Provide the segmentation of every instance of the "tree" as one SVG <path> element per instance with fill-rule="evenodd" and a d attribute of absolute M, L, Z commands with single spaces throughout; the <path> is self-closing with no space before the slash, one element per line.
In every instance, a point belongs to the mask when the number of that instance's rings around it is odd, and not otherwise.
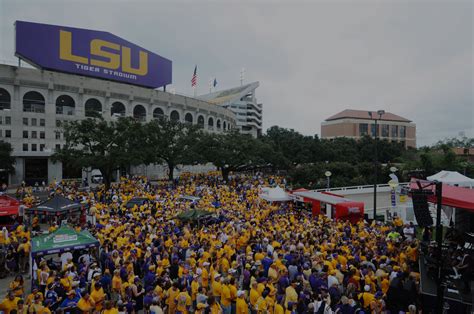
<path fill-rule="evenodd" d="M 262 165 L 265 161 L 262 155 L 268 153 L 268 146 L 262 144 L 262 142 L 246 134 L 242 134 L 235 130 L 222 134 L 207 134 L 203 139 L 203 153 L 207 161 L 211 162 L 217 167 L 221 169 L 224 180 L 228 181 L 228 177 L 230 172 L 248 169 L 254 166 Z"/>
<path fill-rule="evenodd" d="M 267 131 L 265 136 L 263 136 L 262 141 L 270 146 L 274 153 L 272 162 L 274 163 L 274 166 L 280 169 L 289 169 L 295 165 L 310 162 L 313 156 L 318 156 L 318 154 L 314 154 L 312 150 L 313 144 L 313 138 L 310 136 L 305 136 L 295 130 L 283 128 L 276 126 L 272 126 Z"/>
<path fill-rule="evenodd" d="M 166 162 L 169 171 L 168 175 L 170 182 L 174 177 L 174 170 L 177 165 L 182 164 L 192 164 L 203 160 L 199 151 L 201 147 L 200 142 L 200 138 L 202 131 L 196 126 L 175 121 L 163 118 L 151 121 L 145 126 L 146 130 L 146 139 L 147 161 L 157 163 Z"/>
<path fill-rule="evenodd" d="M 0 140 L 0 172 L 10 173 L 14 171 L 14 167 L 15 159 L 12 155 L 13 149 L 10 143 L 6 142 Z"/>
<path fill-rule="evenodd" d="M 72 121 L 67 123 L 63 126 L 66 145 L 53 154 L 53 160 L 56 161 L 66 162 L 77 167 L 98 169 L 101 171 L 107 190 L 110 185 L 114 171 L 122 167 L 134 164 L 139 164 L 145 162 L 145 154 L 138 148 L 143 147 L 140 140 L 141 128 L 141 124 L 137 122 L 132 118 L 121 118 L 116 122 L 107 122 L 100 118 L 89 118 L 81 121 Z"/>

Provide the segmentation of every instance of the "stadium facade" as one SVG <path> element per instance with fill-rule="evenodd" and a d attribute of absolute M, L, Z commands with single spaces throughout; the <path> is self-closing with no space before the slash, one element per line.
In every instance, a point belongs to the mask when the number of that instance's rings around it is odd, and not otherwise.
<path fill-rule="evenodd" d="M 5 65 L 0 65 L 0 139 L 13 145 L 13 155 L 16 161 L 15 172 L 10 176 L 9 184 L 18 184 L 24 181 L 31 184 L 44 182 L 51 182 L 55 179 L 81 177 L 79 169 L 70 169 L 60 163 L 53 163 L 51 157 L 55 149 L 61 147 L 65 142 L 61 128 L 62 122 L 85 119 L 94 111 L 100 114 L 108 122 L 120 116 L 133 117 L 143 122 L 162 117 L 166 117 L 186 123 L 196 124 L 210 132 L 222 132 L 236 127 L 236 115 L 228 109 L 200 100 L 133 85 L 70 74 Z"/>
<path fill-rule="evenodd" d="M 210 103 L 229 109 L 235 113 L 236 117 L 236 125 L 240 132 L 246 134 L 250 134 L 255 137 L 261 136 L 262 132 L 263 105 L 257 101 L 255 94 L 256 89 L 259 87 L 259 82 L 255 82 L 230 89 L 223 90 L 200 96 L 198 98 Z"/>

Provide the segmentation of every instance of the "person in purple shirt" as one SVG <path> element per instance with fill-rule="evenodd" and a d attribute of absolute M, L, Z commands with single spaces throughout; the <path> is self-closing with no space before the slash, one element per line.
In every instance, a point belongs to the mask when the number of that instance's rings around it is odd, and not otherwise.
<path fill-rule="evenodd" d="M 290 284 L 290 282 L 287 271 L 283 274 L 282 274 L 278 282 L 278 294 L 285 294 L 286 287 L 287 288 Z"/>
<path fill-rule="evenodd" d="M 267 277 L 268 277 L 268 272 L 270 267 L 273 263 L 272 254 L 269 252 L 266 257 L 262 260 L 262 264 L 264 271 L 264 276 Z"/>

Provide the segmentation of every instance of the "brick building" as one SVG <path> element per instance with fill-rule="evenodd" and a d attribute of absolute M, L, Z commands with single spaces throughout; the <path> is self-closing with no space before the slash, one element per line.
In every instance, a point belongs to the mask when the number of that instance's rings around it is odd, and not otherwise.
<path fill-rule="evenodd" d="M 346 109 L 326 119 L 321 125 L 321 138 L 329 139 L 339 137 L 345 137 L 358 139 L 366 135 L 375 136 L 375 121 L 369 116 L 369 111 Z M 377 126 L 379 138 L 404 143 L 405 147 L 416 147 L 416 124 L 410 120 L 392 113 L 386 112 L 379 118 L 378 112 L 372 112 L 372 117 L 377 118 Z"/>

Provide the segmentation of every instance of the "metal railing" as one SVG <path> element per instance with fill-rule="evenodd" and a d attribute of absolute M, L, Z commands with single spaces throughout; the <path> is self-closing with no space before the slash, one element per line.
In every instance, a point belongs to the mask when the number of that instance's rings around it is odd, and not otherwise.
<path fill-rule="evenodd" d="M 314 190 L 320 192 L 325 191 L 329 192 L 336 191 L 348 191 L 368 189 L 373 189 L 373 184 L 371 185 L 362 185 L 356 186 L 340 187 L 332 188 L 326 189 L 328 188 Z M 377 188 L 390 188 L 390 184 L 379 184 L 378 183 Z M 399 183 L 399 187 L 404 187 L 409 185 L 409 182 L 405 182 L 403 183 Z"/>

